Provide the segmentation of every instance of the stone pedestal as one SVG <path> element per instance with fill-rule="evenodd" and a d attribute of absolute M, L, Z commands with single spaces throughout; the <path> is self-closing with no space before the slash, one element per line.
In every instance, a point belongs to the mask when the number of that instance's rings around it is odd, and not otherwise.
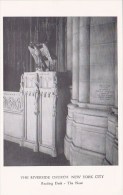
<path fill-rule="evenodd" d="M 24 146 L 28 147 L 33 148 L 34 151 L 38 151 L 43 152 L 49 154 L 54 157 L 59 153 L 63 152 L 63 138 L 65 133 L 65 129 L 64 124 L 65 126 L 66 108 L 65 109 L 66 105 L 67 98 L 69 98 L 67 86 L 65 82 L 66 78 L 66 77 L 65 73 L 48 72 L 34 72 L 32 73 L 24 73 L 24 78 L 23 76 L 24 84 L 24 89 L 25 111 L 25 127 Z"/>

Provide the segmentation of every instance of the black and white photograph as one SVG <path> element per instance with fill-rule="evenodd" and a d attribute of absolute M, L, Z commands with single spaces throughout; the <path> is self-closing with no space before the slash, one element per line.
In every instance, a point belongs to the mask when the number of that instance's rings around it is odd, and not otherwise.
<path fill-rule="evenodd" d="M 3 91 L 3 114 L 4 122 L 3 126 L 4 134 L 4 166 L 99 166 L 103 166 L 118 165 L 118 71 L 117 48 L 117 16 L 105 17 L 90 16 L 82 17 L 53 17 L 3 17 Z"/>

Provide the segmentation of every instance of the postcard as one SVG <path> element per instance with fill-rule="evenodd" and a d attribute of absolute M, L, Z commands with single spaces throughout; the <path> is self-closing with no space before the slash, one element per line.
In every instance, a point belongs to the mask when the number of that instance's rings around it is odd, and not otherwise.
<path fill-rule="evenodd" d="M 0 70 L 1 80 L 0 84 L 1 100 L 1 110 L 0 117 L 1 121 L 0 136 L 0 189 L 1 195 L 17 195 L 28 194 L 32 195 L 49 194 L 75 194 L 82 195 L 96 194 L 121 195 L 123 192 L 123 134 L 122 130 L 123 124 L 122 120 L 123 112 L 123 98 L 122 89 L 123 79 L 122 56 L 122 1 L 111 0 L 105 1 L 82 1 L 54 1 L 56 0 L 48 1 L 11 1 L 0 1 L 0 37 L 1 41 L 0 50 Z"/>

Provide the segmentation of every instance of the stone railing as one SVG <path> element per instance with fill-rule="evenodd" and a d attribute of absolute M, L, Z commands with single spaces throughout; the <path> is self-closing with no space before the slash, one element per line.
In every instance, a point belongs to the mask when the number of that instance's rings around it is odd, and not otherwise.
<path fill-rule="evenodd" d="M 19 92 L 17 92 L 5 91 L 3 95 L 3 101 L 4 119 L 4 139 L 6 139 L 6 140 L 18 143 L 22 146 L 23 145 L 24 131 L 24 99 L 23 95 Z"/>
<path fill-rule="evenodd" d="M 24 101 L 23 97 L 20 92 L 17 92 L 5 91 L 3 97 L 3 108 L 5 112 L 19 112 L 19 113 L 23 111 L 24 107 Z"/>

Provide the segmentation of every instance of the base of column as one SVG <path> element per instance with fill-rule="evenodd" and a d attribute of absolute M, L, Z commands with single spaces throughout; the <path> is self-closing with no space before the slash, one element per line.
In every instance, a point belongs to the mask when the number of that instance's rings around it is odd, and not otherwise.
<path fill-rule="evenodd" d="M 104 159 L 103 165 L 107 166 L 112 165 L 106 160 L 108 159 Z"/>
<path fill-rule="evenodd" d="M 68 160 L 70 161 L 70 165 L 77 166 L 88 166 L 99 165 L 103 165 L 104 163 L 105 155 L 101 154 L 91 151 L 78 147 L 74 145 L 73 144 L 68 138 L 65 138 L 65 155 L 67 159 Z"/>
<path fill-rule="evenodd" d="M 71 165 L 99 165 L 103 165 L 105 157 L 106 149 L 106 143 L 105 145 L 106 139 L 106 134 L 108 126 L 108 121 L 107 119 L 108 115 L 108 111 L 106 110 L 93 109 L 87 108 L 83 108 L 69 103 L 68 108 L 67 127 L 66 131 L 66 135 L 64 141 L 64 152 L 67 159 L 68 160 L 69 160 Z"/>
<path fill-rule="evenodd" d="M 112 113 L 108 115 L 108 130 L 106 134 L 106 159 L 110 164 L 114 165 L 118 165 L 118 114 L 117 116 L 118 110 L 114 108 L 112 108 L 113 113 L 112 111 Z"/>
<path fill-rule="evenodd" d="M 71 103 L 75 105 L 79 104 L 78 103 L 78 100 L 74 99 L 71 99 Z"/>

